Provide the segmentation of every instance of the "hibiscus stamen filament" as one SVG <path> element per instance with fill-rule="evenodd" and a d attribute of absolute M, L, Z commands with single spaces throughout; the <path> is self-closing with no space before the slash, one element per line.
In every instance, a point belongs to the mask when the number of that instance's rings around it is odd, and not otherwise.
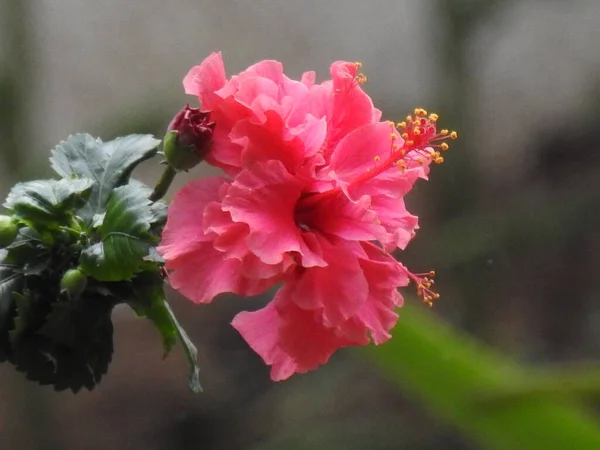
<path fill-rule="evenodd" d="M 381 162 L 378 156 L 375 161 L 379 163 L 375 169 L 367 171 L 350 182 L 348 189 L 376 176 L 395 165 L 405 171 L 413 163 L 421 165 L 430 160 L 437 164 L 443 163 L 444 159 L 437 149 L 444 151 L 448 150 L 449 146 L 446 142 L 437 143 L 448 139 L 453 139 L 457 137 L 457 133 L 444 129 L 438 133 L 436 129 L 436 123 L 439 117 L 437 114 L 433 113 L 427 116 L 427 111 L 421 108 L 416 108 L 413 115 L 406 116 L 406 120 L 397 124 L 390 122 L 391 129 L 390 140 L 390 153 L 387 159 Z M 403 131 L 399 137 L 396 126 Z M 398 143 L 400 137 L 404 140 L 402 144 Z"/>
<path fill-rule="evenodd" d="M 402 267 L 411 281 L 415 283 L 417 290 L 417 295 L 423 298 L 424 303 L 431 307 L 436 300 L 440 298 L 440 294 L 434 291 L 432 287 L 435 283 L 434 277 L 436 272 L 432 270 L 425 273 L 412 273 L 403 266 Z M 374 249 L 378 250 L 384 256 L 394 259 L 395 258 L 382 248 L 372 242 L 364 243 Z"/>
<path fill-rule="evenodd" d="M 354 80 L 359 84 L 363 84 L 367 82 L 367 76 L 361 72 L 357 72 L 354 77 Z M 357 61 L 354 64 L 357 70 L 361 68 L 363 64 Z"/>
<path fill-rule="evenodd" d="M 432 271 L 422 274 L 414 274 L 408 271 L 407 270 L 407 274 L 412 281 L 416 284 L 417 290 L 417 295 L 422 297 L 425 304 L 432 307 L 435 300 L 439 299 L 440 294 L 434 291 L 432 287 L 435 282 L 433 278 L 436 272 Z"/>
<path fill-rule="evenodd" d="M 374 178 L 383 172 L 395 166 L 404 171 L 416 164 L 423 165 L 429 160 L 439 165 L 445 161 L 438 150 L 447 151 L 449 147 L 448 142 L 440 142 L 450 139 L 457 139 L 457 132 L 444 129 L 437 133 L 436 123 L 439 117 L 435 112 L 428 115 L 427 111 L 421 108 L 416 108 L 411 115 L 406 116 L 406 120 L 396 124 L 389 122 L 391 128 L 390 139 L 390 153 L 384 161 L 380 156 L 374 156 L 375 167 L 367 168 L 365 172 L 348 182 L 347 189 L 349 192 L 355 187 L 366 181 Z M 341 188 L 337 187 L 327 191 L 308 195 L 300 201 L 300 210 L 329 198 L 336 196 L 341 193 Z M 355 63 L 358 69 L 361 63 Z M 399 128 L 403 133 L 397 132 Z"/>

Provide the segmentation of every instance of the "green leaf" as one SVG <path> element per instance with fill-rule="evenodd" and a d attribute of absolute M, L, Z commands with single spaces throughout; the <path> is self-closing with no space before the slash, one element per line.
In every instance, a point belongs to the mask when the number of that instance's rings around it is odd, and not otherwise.
<path fill-rule="evenodd" d="M 148 255 L 144 257 L 144 261 L 154 262 L 156 263 L 163 264 L 166 262 L 165 261 L 161 254 L 156 250 L 156 247 L 150 247 Z"/>
<path fill-rule="evenodd" d="M 70 135 L 66 141 L 61 141 L 51 152 L 52 155 L 50 159 L 52 169 L 59 175 L 64 178 L 77 177 L 89 178 L 99 183 L 104 171 L 105 163 L 107 156 L 102 148 L 102 141 L 87 134 L 82 134 Z"/>
<path fill-rule="evenodd" d="M 29 333 L 21 339 L 10 359 L 19 371 L 25 372 L 27 378 L 43 385 L 50 384 L 57 390 L 71 389 L 74 393 L 83 388 L 93 389 L 107 371 L 112 357 L 113 350 L 111 312 L 115 302 L 105 297 L 90 296 L 76 301 L 55 301 L 43 325 L 36 333 Z"/>
<path fill-rule="evenodd" d="M 23 284 L 23 276 L 14 269 L 16 269 L 13 265 L 6 264 L 0 261 L 0 330 L 2 330 L 9 317 L 14 301 L 14 292 L 20 292 Z"/>
<path fill-rule="evenodd" d="M 155 326 L 163 338 L 164 358 L 168 355 L 177 341 L 178 334 L 176 326 L 172 319 L 166 306 L 166 304 L 162 278 L 158 272 L 145 272 L 137 276 L 133 281 L 133 292 L 135 297 L 128 302 L 130 306 L 134 309 L 139 316 L 148 318 Z"/>
<path fill-rule="evenodd" d="M 162 224 L 166 223 L 167 217 L 168 205 L 164 202 L 159 200 L 151 204 L 152 215 L 153 215 L 151 222 L 153 224 L 155 223 Z"/>
<path fill-rule="evenodd" d="M 43 224 L 55 228 L 67 221 L 70 213 L 84 205 L 92 190 L 93 181 L 87 178 L 77 179 L 65 179 L 57 180 L 39 180 L 16 184 L 11 190 L 4 205 L 8 209 L 12 211 L 14 216 L 35 225 Z"/>
<path fill-rule="evenodd" d="M 152 219 L 150 220 L 152 233 L 156 235 L 161 235 L 162 231 L 167 219 L 168 205 L 164 201 L 158 200 L 151 203 Z M 151 189 L 143 183 L 134 179 L 130 179 L 129 184 L 144 192 L 144 195 L 149 198 L 152 193 L 152 189 Z"/>
<path fill-rule="evenodd" d="M 114 190 L 108 204 L 103 222 L 99 229 L 101 241 L 83 250 L 80 259 L 81 266 L 85 273 L 101 281 L 116 281 L 127 280 L 140 270 L 152 244 L 156 239 L 150 232 L 150 223 L 154 216 L 150 202 L 143 192 L 131 185 L 125 185 Z"/>
<path fill-rule="evenodd" d="M 64 177 L 85 177 L 96 181 L 88 204 L 79 213 L 86 222 L 91 221 L 94 215 L 102 213 L 111 194 L 114 189 L 127 183 L 134 168 L 139 164 L 155 155 L 160 141 L 149 135 L 134 134 L 116 139 L 105 143 L 86 134 L 80 134 L 69 137 L 68 141 L 63 141 L 52 151 L 51 164 L 53 169 L 60 175 Z"/>
<path fill-rule="evenodd" d="M 199 375 L 198 355 L 197 349 L 185 331 L 181 326 L 169 305 L 165 301 L 165 306 L 172 320 L 176 327 L 178 335 L 183 347 L 190 366 L 189 387 L 194 393 L 198 393 L 202 392 Z"/>
<path fill-rule="evenodd" d="M 30 227 L 21 227 L 13 243 L 6 248 L 7 252 L 5 261 L 14 264 L 18 267 L 18 271 L 26 275 L 38 275 L 48 268 L 51 263 L 51 252 L 44 242 L 42 236 L 34 229 Z"/>
<path fill-rule="evenodd" d="M 31 227 L 23 227 L 19 229 L 18 236 L 14 243 L 7 248 L 11 249 L 21 245 L 34 244 L 42 244 L 42 237 L 38 231 Z"/>
<path fill-rule="evenodd" d="M 12 346 L 16 347 L 23 335 L 36 325 L 40 318 L 38 311 L 36 311 L 34 298 L 31 292 L 26 290 L 22 293 L 15 292 L 13 295 L 15 300 L 16 310 L 16 314 L 13 327 L 9 334 L 9 338 Z M 43 321 L 43 316 L 41 318 Z"/>

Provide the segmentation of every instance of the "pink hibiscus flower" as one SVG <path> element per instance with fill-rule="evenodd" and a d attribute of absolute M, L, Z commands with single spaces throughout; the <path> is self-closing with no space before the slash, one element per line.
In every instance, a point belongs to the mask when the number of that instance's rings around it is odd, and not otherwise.
<path fill-rule="evenodd" d="M 220 53 L 213 53 L 198 66 L 191 69 L 183 82 L 186 93 L 198 96 L 203 111 L 210 112 L 211 120 L 217 124 L 213 134 L 214 146 L 206 161 L 221 168 L 230 175 L 237 175 L 247 161 L 262 162 L 272 159 L 280 160 L 288 170 L 293 171 L 309 157 L 328 158 L 337 142 L 350 132 L 363 125 L 378 122 L 382 113 L 374 107 L 370 97 L 357 85 L 363 78 L 358 72 L 360 65 L 356 63 L 338 62 L 331 65 L 331 79 L 316 86 L 314 72 L 303 73 L 300 81 L 292 80 L 284 75 L 282 64 L 276 61 L 261 61 L 228 80 Z M 253 135 L 255 140 L 248 142 L 248 135 Z"/>
<path fill-rule="evenodd" d="M 220 293 L 231 292 L 250 297 L 282 282 L 273 300 L 263 310 L 239 313 L 232 324 L 271 368 L 271 378 L 278 381 L 313 369 L 326 362 L 337 348 L 385 342 L 398 318 L 395 310 L 404 301 L 397 289 L 413 280 L 427 303 L 438 297 L 432 292 L 430 275 L 414 275 L 388 253 L 409 243 L 417 228 L 417 218 L 406 211 L 403 198 L 418 178 L 426 178 L 430 161 L 443 162 L 437 148 L 445 150 L 448 144 L 438 141 L 457 134 L 436 130 L 437 116 L 419 109 L 397 128 L 392 122 L 379 122 L 380 114 L 360 85 L 364 78 L 357 63 L 337 62 L 331 66 L 331 80 L 315 85 L 313 73 L 305 73 L 299 82 L 285 77 L 280 62 L 262 61 L 227 81 L 220 54 L 214 54 L 189 72 L 184 81 L 186 92 L 197 95 L 214 125 L 214 141 L 206 161 L 224 170 L 231 178 L 214 177 L 196 180 L 180 190 L 172 201 L 160 251 L 165 259 L 171 285 L 196 303 L 207 303 Z"/>

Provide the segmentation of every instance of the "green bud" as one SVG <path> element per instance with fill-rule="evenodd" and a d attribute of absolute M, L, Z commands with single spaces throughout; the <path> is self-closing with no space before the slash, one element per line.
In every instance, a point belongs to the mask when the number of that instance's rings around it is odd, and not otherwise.
<path fill-rule="evenodd" d="M 83 292 L 87 286 L 87 277 L 80 268 L 74 268 L 76 269 L 71 269 L 65 272 L 61 281 L 61 293 L 65 293 L 71 298 L 78 298 Z"/>
<path fill-rule="evenodd" d="M 18 233 L 18 228 L 15 222 L 12 217 L 4 215 L 0 215 L 0 248 L 6 247 L 13 243 Z"/>

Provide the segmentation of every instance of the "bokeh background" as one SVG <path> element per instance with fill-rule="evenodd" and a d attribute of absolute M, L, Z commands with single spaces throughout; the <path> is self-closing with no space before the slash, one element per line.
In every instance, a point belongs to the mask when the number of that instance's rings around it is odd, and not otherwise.
<path fill-rule="evenodd" d="M 185 73 L 213 50 L 222 50 L 230 75 L 261 59 L 279 59 L 290 77 L 312 69 L 324 80 L 330 63 L 340 59 L 361 61 L 369 81 L 364 87 L 388 119 L 400 119 L 417 106 L 439 113 L 441 123 L 460 132 L 441 167 L 435 167 L 430 182 L 420 184 L 407 203 L 421 218 L 421 231 L 400 259 L 415 270 L 437 269 L 437 287 L 444 294 L 433 310 L 422 311 L 410 290 L 393 340 L 379 351 L 354 349 L 338 352 L 323 369 L 280 383 L 270 382 L 267 369 L 228 324 L 238 310 L 259 308 L 269 297 L 251 299 L 223 298 L 209 306 L 195 306 L 171 292 L 172 303 L 199 349 L 205 393 L 196 397 L 187 390 L 187 365 L 179 347 L 163 362 L 159 337 L 149 325 L 121 309 L 115 312 L 115 354 L 108 376 L 93 392 L 56 393 L 28 382 L 10 367 L 0 367 L 0 449 L 90 449 L 291 449 L 444 449 L 517 448 L 495 441 L 507 423 L 491 418 L 482 432 L 472 418 L 485 418 L 491 407 L 478 410 L 461 396 L 450 398 L 456 364 L 467 375 L 499 380 L 511 403 L 533 398 L 540 412 L 564 400 L 593 423 L 598 421 L 600 310 L 598 300 L 600 251 L 600 2 L 593 0 L 554 1 L 548 0 L 252 0 L 105 0 L 101 2 L 34 0 L 1 0 L 0 5 L 0 193 L 4 196 L 13 182 L 52 176 L 46 160 L 52 147 L 72 133 L 85 131 L 107 140 L 128 131 L 161 134 L 172 116 L 187 101 L 180 82 Z M 158 178 L 159 168 L 154 160 L 135 175 L 150 184 Z M 534 383 L 498 374 L 505 362 Z M 545 448 L 594 450 L 592 446 L 549 444 Z M 207 174 L 207 169 L 198 167 L 175 183 Z M 548 379 L 547 387 L 535 393 L 540 369 Z M 545 423 L 533 424 L 543 442 Z M 471 358 L 481 363 L 476 370 L 469 366 Z M 422 347 L 427 335 L 438 338 Z"/>

